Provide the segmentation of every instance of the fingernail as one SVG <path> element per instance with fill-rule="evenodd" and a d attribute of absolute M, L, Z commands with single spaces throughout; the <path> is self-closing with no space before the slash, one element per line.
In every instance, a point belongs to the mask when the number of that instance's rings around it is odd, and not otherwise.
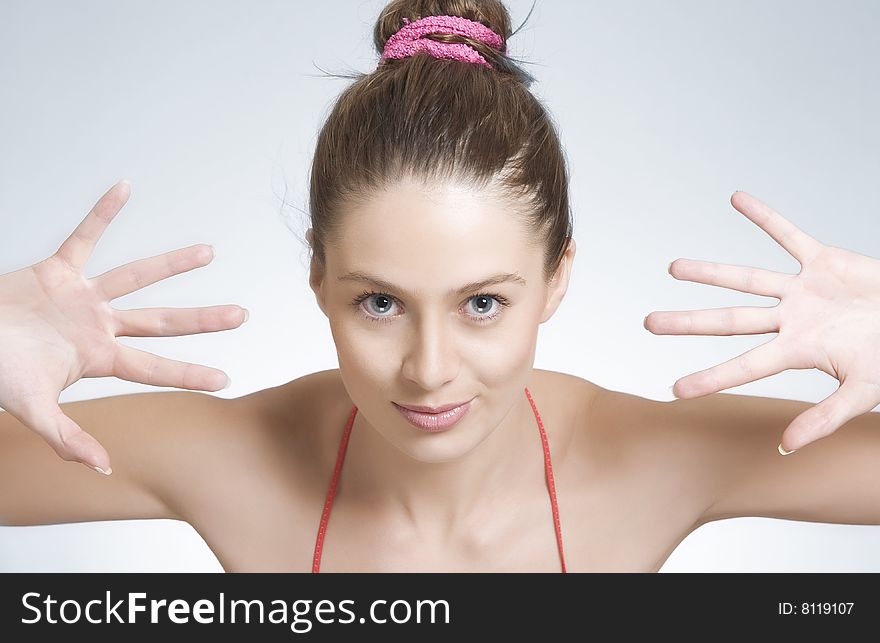
<path fill-rule="evenodd" d="M 223 390 L 227 389 L 231 387 L 231 378 L 227 376 L 227 382 L 225 386 L 224 386 L 222 390 Z"/>
<path fill-rule="evenodd" d="M 666 271 L 671 273 L 671 267 L 674 262 L 674 260 L 670 262 Z"/>
<path fill-rule="evenodd" d="M 782 456 L 788 455 L 795 452 L 796 450 L 787 451 L 782 447 L 781 442 L 778 446 L 778 451 Z"/>
<path fill-rule="evenodd" d="M 214 246 L 212 245 L 208 246 L 210 247 L 212 253 L 212 257 L 215 257 L 216 255 L 216 250 Z"/>
<path fill-rule="evenodd" d="M 248 309 L 244 309 L 244 322 L 247 322 L 249 318 L 249 311 Z"/>
<path fill-rule="evenodd" d="M 112 472 L 112 467 L 109 467 L 106 471 L 101 468 L 97 466 L 93 466 L 92 468 L 99 473 L 103 474 L 104 475 L 110 475 Z"/>
<path fill-rule="evenodd" d="M 671 395 L 675 396 L 674 389 L 674 384 L 670 386 L 669 387 L 669 391 L 673 394 Z"/>

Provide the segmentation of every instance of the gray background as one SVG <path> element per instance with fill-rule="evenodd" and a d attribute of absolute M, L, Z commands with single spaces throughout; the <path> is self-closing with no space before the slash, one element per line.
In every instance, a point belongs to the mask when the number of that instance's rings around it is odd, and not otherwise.
<path fill-rule="evenodd" d="M 768 340 L 770 336 L 712 337 L 653 336 L 641 326 L 648 311 L 773 304 L 778 301 L 674 279 L 665 272 L 669 261 L 682 256 L 797 273 L 798 262 L 727 202 L 734 189 L 752 193 L 824 243 L 880 257 L 880 225 L 875 198 L 878 174 L 880 46 L 877 3 L 851 1 L 540 1 L 528 24 L 509 44 L 514 55 L 534 61 L 535 89 L 558 123 L 570 163 L 578 254 L 567 299 L 541 332 L 536 367 L 573 373 L 607 387 L 656 399 L 672 399 L 668 386 L 684 375 L 718 364 Z M 308 289 L 303 231 L 307 169 L 318 128 L 346 80 L 320 78 L 321 71 L 371 70 L 376 63 L 370 32 L 384 1 L 130 2 L 3 1 L 0 5 L 0 274 L 31 264 L 53 253 L 101 194 L 121 177 L 133 181 L 132 198 L 103 237 L 86 271 L 90 277 L 129 261 L 201 242 L 215 244 L 218 256 L 210 266 L 166 280 L 113 302 L 116 308 L 239 304 L 250 309 L 252 319 L 239 330 L 182 338 L 122 338 L 123 343 L 173 358 L 216 366 L 231 374 L 234 387 L 216 394 L 233 398 L 337 365 L 329 327 Z M 221 571 L 217 560 L 189 524 L 173 521 L 124 521 L 0 529 L 0 571 Z M 682 542 L 661 571 L 880 571 L 880 526 L 828 525 L 763 518 L 739 518 L 705 525 Z M 727 391 L 817 402 L 836 390 L 837 381 L 818 371 L 791 371 Z M 84 379 L 63 392 L 61 402 L 158 389 L 120 380 Z M 532 0 L 509 0 L 515 26 L 525 18 Z"/>

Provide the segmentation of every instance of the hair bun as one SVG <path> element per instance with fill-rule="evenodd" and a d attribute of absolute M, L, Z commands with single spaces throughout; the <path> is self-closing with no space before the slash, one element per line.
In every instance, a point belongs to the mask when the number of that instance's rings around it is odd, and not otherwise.
<path fill-rule="evenodd" d="M 373 39 L 381 65 L 389 59 L 407 58 L 419 51 L 426 51 L 436 58 L 450 58 L 479 64 L 513 76 L 528 87 L 535 79 L 507 55 L 507 41 L 512 34 L 510 14 L 504 4 L 498 0 L 391 0 L 381 12 L 374 27 Z M 394 36 L 413 22 L 432 17 L 439 19 L 462 18 L 486 27 L 480 34 L 465 34 L 466 30 L 451 28 L 447 32 L 439 29 L 427 30 L 425 34 L 416 39 L 411 39 L 404 45 L 394 42 Z M 389 55 L 389 49 L 396 53 Z"/>
<path fill-rule="evenodd" d="M 498 49 L 504 52 L 510 32 L 510 15 L 504 5 L 498 0 L 392 0 L 385 7 L 377 20 L 373 32 L 373 42 L 380 57 L 389 39 L 409 22 L 432 16 L 455 16 L 483 24 L 501 37 L 502 45 Z"/>
<path fill-rule="evenodd" d="M 463 37 L 474 43 L 479 43 L 500 52 L 505 48 L 504 40 L 496 33 L 481 23 L 456 16 L 441 16 L 429 16 L 413 22 L 403 17 L 405 25 L 388 39 L 379 61 L 381 65 L 388 60 L 407 58 L 419 52 L 425 52 L 435 58 L 442 58 L 480 65 L 492 69 L 493 67 L 479 52 L 473 45 L 466 42 L 449 42 L 445 38 L 437 40 L 426 37 L 434 34 Z"/>

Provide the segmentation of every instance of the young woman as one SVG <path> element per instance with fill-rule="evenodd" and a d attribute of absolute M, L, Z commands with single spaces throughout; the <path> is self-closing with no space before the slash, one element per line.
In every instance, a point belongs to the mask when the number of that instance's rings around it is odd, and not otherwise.
<path fill-rule="evenodd" d="M 373 31 L 381 63 L 344 92 L 320 132 L 311 172 L 310 284 L 331 328 L 340 367 L 229 401 L 206 393 L 227 384 L 223 371 L 155 356 L 117 343 L 116 337 L 183 335 L 237 328 L 248 316 L 240 306 L 116 311 L 109 302 L 158 281 L 210 263 L 211 248 L 201 245 L 134 262 L 88 280 L 82 269 L 106 227 L 127 201 L 131 187 L 124 181 L 110 189 L 52 257 L 0 278 L 0 407 L 0 523 L 13 525 L 135 518 L 173 518 L 191 523 L 229 571 L 657 571 L 683 537 L 707 521 L 742 515 L 853 523 L 880 523 L 880 416 L 869 413 L 880 401 L 880 261 L 816 242 L 749 194 L 735 193 L 731 203 L 796 257 L 803 267 L 798 275 L 678 259 L 670 268 L 674 277 L 779 298 L 776 307 L 653 313 L 644 322 L 653 333 L 722 335 L 779 332 L 775 339 L 736 359 L 676 382 L 676 402 L 658 402 L 600 387 L 577 376 L 533 368 L 538 328 L 553 315 L 567 291 L 575 254 L 565 158 L 549 115 L 528 89 L 529 79 L 505 53 L 512 26 L 504 6 L 493 0 L 394 0 L 382 12 Z M 819 368 L 842 381 L 839 391 L 820 404 L 713 393 L 790 368 Z M 184 390 L 57 404 L 60 391 L 81 378 L 105 376 Z M 105 476 L 60 462 L 58 457 L 94 468 Z"/>

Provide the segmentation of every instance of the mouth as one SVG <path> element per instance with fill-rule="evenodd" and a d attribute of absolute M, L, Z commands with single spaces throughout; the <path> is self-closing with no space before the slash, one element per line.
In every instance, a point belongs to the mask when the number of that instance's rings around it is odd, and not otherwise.
<path fill-rule="evenodd" d="M 394 403 L 405 409 L 422 413 L 428 413 L 435 414 L 451 410 L 464 405 L 468 401 L 462 401 L 435 407 L 429 406 L 407 405 Z"/>
<path fill-rule="evenodd" d="M 439 409 L 435 412 L 423 411 L 418 409 L 430 409 L 433 407 L 405 406 L 392 402 L 402 416 L 414 426 L 428 432 L 437 432 L 450 429 L 462 419 L 468 411 L 473 400 L 465 401 L 432 408 Z"/>

